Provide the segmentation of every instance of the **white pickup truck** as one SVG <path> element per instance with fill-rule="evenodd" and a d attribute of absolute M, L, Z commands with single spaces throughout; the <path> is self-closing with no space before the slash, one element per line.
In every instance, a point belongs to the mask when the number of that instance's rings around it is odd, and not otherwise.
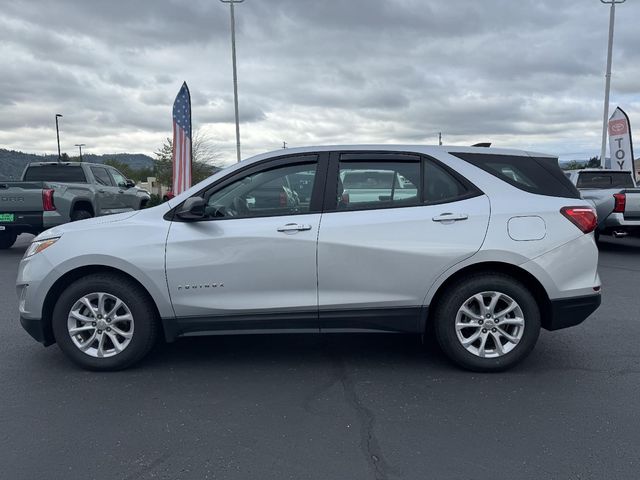
<path fill-rule="evenodd" d="M 619 238 L 632 234 L 640 234 L 640 188 L 637 188 L 631 171 L 622 171 L 598 169 L 584 169 L 565 172 L 567 176 L 578 189 L 583 199 L 590 201 L 597 210 L 598 220 L 598 226 L 596 232 L 596 239 L 601 235 L 612 235 Z"/>

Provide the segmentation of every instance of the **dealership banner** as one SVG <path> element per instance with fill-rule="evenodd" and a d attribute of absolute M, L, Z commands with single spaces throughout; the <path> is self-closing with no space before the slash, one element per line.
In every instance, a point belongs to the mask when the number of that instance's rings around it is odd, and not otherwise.
<path fill-rule="evenodd" d="M 172 184 L 173 194 L 177 196 L 192 185 L 192 145 L 191 104 L 190 93 L 186 82 L 184 82 L 175 100 L 173 107 L 173 132 L 172 151 L 173 173 L 173 180 Z"/>
<path fill-rule="evenodd" d="M 635 170 L 631 130 L 629 119 L 626 113 L 618 106 L 610 118 L 608 124 L 609 142 L 611 161 L 611 169 L 616 170 L 632 170 L 635 179 L 636 174 Z"/>

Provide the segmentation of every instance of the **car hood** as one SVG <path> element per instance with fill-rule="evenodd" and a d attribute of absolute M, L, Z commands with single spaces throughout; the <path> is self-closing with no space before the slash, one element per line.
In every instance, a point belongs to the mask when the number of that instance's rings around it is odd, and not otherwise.
<path fill-rule="evenodd" d="M 49 229 L 39 234 L 34 240 L 40 240 L 53 237 L 58 237 L 68 232 L 79 231 L 91 229 L 101 225 L 110 224 L 127 220 L 139 214 L 141 211 L 133 211 L 123 213 L 104 216 L 87 219 L 69 223 Z"/>

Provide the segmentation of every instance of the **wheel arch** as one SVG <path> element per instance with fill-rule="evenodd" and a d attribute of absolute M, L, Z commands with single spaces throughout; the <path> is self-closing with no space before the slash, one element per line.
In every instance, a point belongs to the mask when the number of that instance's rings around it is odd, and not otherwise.
<path fill-rule="evenodd" d="M 89 199 L 83 198 L 75 199 L 72 203 L 69 215 L 71 215 L 76 210 L 84 210 L 90 212 L 93 217 L 95 217 L 95 211 L 92 203 Z"/>
<path fill-rule="evenodd" d="M 429 305 L 429 311 L 434 312 L 444 292 L 454 284 L 469 275 L 483 273 L 489 274 L 494 273 L 498 273 L 510 276 L 521 282 L 530 289 L 540 309 L 542 328 L 548 328 L 551 312 L 551 303 L 547 292 L 542 284 L 533 274 L 522 268 L 512 264 L 496 261 L 487 261 L 468 265 L 458 270 L 446 279 L 437 289 L 431 298 Z"/>
<path fill-rule="evenodd" d="M 161 319 L 158 307 L 153 297 L 148 290 L 140 281 L 130 274 L 120 269 L 104 265 L 90 265 L 76 268 L 69 271 L 56 280 L 45 296 L 42 311 L 42 316 L 47 344 L 51 344 L 55 342 L 52 329 L 52 321 L 53 311 L 58 299 L 66 287 L 77 280 L 92 274 L 103 273 L 110 273 L 124 277 L 138 285 L 146 294 L 154 308 L 159 327 L 162 335 L 164 335 L 164 323 Z"/>

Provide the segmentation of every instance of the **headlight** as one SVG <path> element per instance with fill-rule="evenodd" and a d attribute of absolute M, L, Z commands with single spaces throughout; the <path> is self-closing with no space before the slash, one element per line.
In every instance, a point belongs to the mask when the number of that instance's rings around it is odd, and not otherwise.
<path fill-rule="evenodd" d="M 58 241 L 60 237 L 37 241 L 33 241 L 25 253 L 24 258 L 27 258 L 32 256 L 43 251 L 53 245 Z"/>

